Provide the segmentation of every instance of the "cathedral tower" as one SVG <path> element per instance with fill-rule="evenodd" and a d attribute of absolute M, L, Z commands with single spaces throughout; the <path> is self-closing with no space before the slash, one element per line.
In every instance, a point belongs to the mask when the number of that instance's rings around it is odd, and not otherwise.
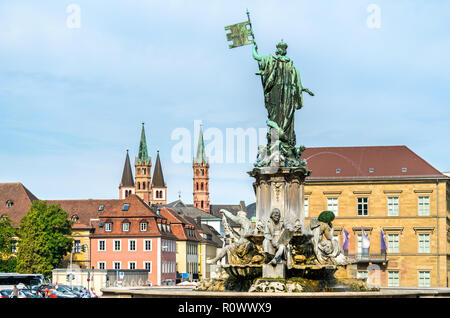
<path fill-rule="evenodd" d="M 119 199 L 123 199 L 127 197 L 131 194 L 135 194 L 135 185 L 132 172 L 129 156 L 128 152 L 128 148 L 127 150 L 126 158 L 125 162 L 122 177 L 121 182 L 119 186 Z"/>
<path fill-rule="evenodd" d="M 165 184 L 162 169 L 159 153 L 159 149 L 157 152 L 157 156 L 153 174 L 152 183 L 152 194 L 151 203 L 154 204 L 166 204 L 167 202 L 167 185 Z"/>
<path fill-rule="evenodd" d="M 142 127 L 141 136 L 139 147 L 139 151 L 138 155 L 135 160 L 135 192 L 137 196 L 138 196 L 148 204 L 150 204 L 151 198 L 151 159 L 148 155 L 147 146 L 144 127 L 144 123 L 142 123 Z"/>
<path fill-rule="evenodd" d="M 206 212 L 210 213 L 209 183 L 209 163 L 208 159 L 205 154 L 205 149 L 202 130 L 201 125 L 200 128 L 199 137 L 197 149 L 197 153 L 193 161 L 193 202 L 194 206 Z"/>

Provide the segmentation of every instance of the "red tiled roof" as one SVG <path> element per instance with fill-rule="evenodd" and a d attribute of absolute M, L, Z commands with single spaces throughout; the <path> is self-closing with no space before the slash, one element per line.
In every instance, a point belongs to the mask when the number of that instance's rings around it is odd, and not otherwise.
<path fill-rule="evenodd" d="M 195 229 L 195 225 L 188 220 L 184 217 L 171 209 L 166 207 L 162 207 L 160 211 L 161 215 L 162 216 L 167 219 L 171 226 L 173 234 L 176 236 L 177 240 L 201 241 L 202 239 L 198 232 Z M 187 235 L 186 230 L 187 228 L 194 230 L 194 237 Z"/>
<path fill-rule="evenodd" d="M 110 199 L 66 200 L 49 200 L 46 204 L 59 204 L 69 215 L 69 219 L 77 215 L 78 221 L 74 224 L 73 228 L 82 228 L 83 225 L 88 224 L 95 230 L 93 235 L 94 237 L 103 236 L 163 236 L 166 238 L 174 238 L 173 234 L 166 232 L 160 231 L 156 222 L 167 222 L 159 216 L 142 200 L 137 196 L 133 194 L 124 199 Z M 100 228 L 100 222 L 113 222 L 112 231 L 105 232 L 104 227 Z M 139 227 L 142 220 L 148 221 L 147 231 L 141 232 Z M 122 231 L 122 223 L 125 221 L 130 223 L 130 228 L 127 232 Z M 124 203 L 129 205 L 128 210 L 123 210 Z M 102 212 L 98 209 L 103 206 Z M 91 219 L 100 219 L 100 221 L 93 220 Z"/>
<path fill-rule="evenodd" d="M 308 148 L 303 152 L 302 156 L 307 162 L 307 168 L 313 172 L 306 180 L 335 179 L 373 179 L 396 178 L 443 178 L 447 177 L 440 172 L 412 151 L 407 146 L 368 146 L 366 147 L 326 147 Z"/>
<path fill-rule="evenodd" d="M 20 221 L 28 212 L 31 205 L 33 201 L 38 199 L 35 195 L 30 192 L 22 183 L 16 182 L 18 183 L 0 183 L 0 216 L 7 215 L 12 219 L 14 225 L 17 226 L 19 225 Z M 10 207 L 6 206 L 8 201 L 12 201 L 12 205 Z"/>

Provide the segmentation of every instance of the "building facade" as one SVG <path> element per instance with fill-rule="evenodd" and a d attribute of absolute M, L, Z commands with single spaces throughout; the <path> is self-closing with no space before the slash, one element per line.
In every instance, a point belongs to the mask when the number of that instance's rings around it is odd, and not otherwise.
<path fill-rule="evenodd" d="M 330 210 L 337 216 L 333 222 L 335 236 L 343 245 L 343 232 L 348 233 L 348 253 L 359 261 L 353 268 L 354 275 L 361 278 L 372 276 L 371 280 L 387 287 L 447 287 L 449 274 L 449 209 L 450 193 L 449 178 L 434 168 L 405 146 L 387 146 L 385 147 L 343 147 L 309 148 L 301 156 L 307 160 L 307 168 L 313 171 L 306 180 L 304 188 L 305 211 L 308 219 L 318 216 L 321 211 Z M 362 243 L 363 230 L 370 240 L 369 254 L 364 254 Z M 382 235 L 387 248 L 385 252 L 382 240 Z"/>
<path fill-rule="evenodd" d="M 195 224 L 193 224 L 183 216 L 170 208 L 162 207 L 160 211 L 161 215 L 162 216 L 167 219 L 172 228 L 174 234 L 177 240 L 176 245 L 176 261 L 177 281 L 186 280 L 194 280 L 199 279 L 199 247 L 202 240 L 199 233 L 195 228 Z"/>

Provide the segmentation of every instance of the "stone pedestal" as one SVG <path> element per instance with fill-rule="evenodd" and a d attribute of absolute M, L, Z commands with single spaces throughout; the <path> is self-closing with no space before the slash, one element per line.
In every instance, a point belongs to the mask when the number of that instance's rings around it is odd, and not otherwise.
<path fill-rule="evenodd" d="M 270 264 L 264 264 L 263 267 L 262 272 L 263 270 L 262 277 L 265 278 L 286 278 L 286 265 L 284 264 L 277 264 L 274 266 Z"/>
<path fill-rule="evenodd" d="M 273 208 L 277 208 L 280 210 L 282 219 L 289 221 L 293 224 L 299 219 L 303 229 L 305 224 L 304 201 L 304 184 L 305 178 L 311 173 L 303 167 L 292 168 L 278 167 L 262 167 L 260 168 L 255 168 L 248 174 L 255 178 L 254 186 L 256 201 L 256 219 L 264 222 L 269 219 Z"/>

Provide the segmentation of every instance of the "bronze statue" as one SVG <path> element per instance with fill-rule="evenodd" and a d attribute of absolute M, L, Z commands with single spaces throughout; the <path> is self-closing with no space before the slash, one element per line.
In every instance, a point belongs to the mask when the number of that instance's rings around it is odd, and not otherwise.
<path fill-rule="evenodd" d="M 268 119 L 276 124 L 283 133 L 287 141 L 295 146 L 294 116 L 295 110 L 303 108 L 303 91 L 313 96 L 315 95 L 308 89 L 303 87 L 301 81 L 299 71 L 295 68 L 291 59 L 286 56 L 288 45 L 281 40 L 276 46 L 275 56 L 271 55 L 261 56 L 257 53 L 257 46 L 254 42 L 253 51 L 253 58 L 258 61 L 260 71 L 255 74 L 261 75 L 264 93 L 265 106 L 268 112 Z"/>

